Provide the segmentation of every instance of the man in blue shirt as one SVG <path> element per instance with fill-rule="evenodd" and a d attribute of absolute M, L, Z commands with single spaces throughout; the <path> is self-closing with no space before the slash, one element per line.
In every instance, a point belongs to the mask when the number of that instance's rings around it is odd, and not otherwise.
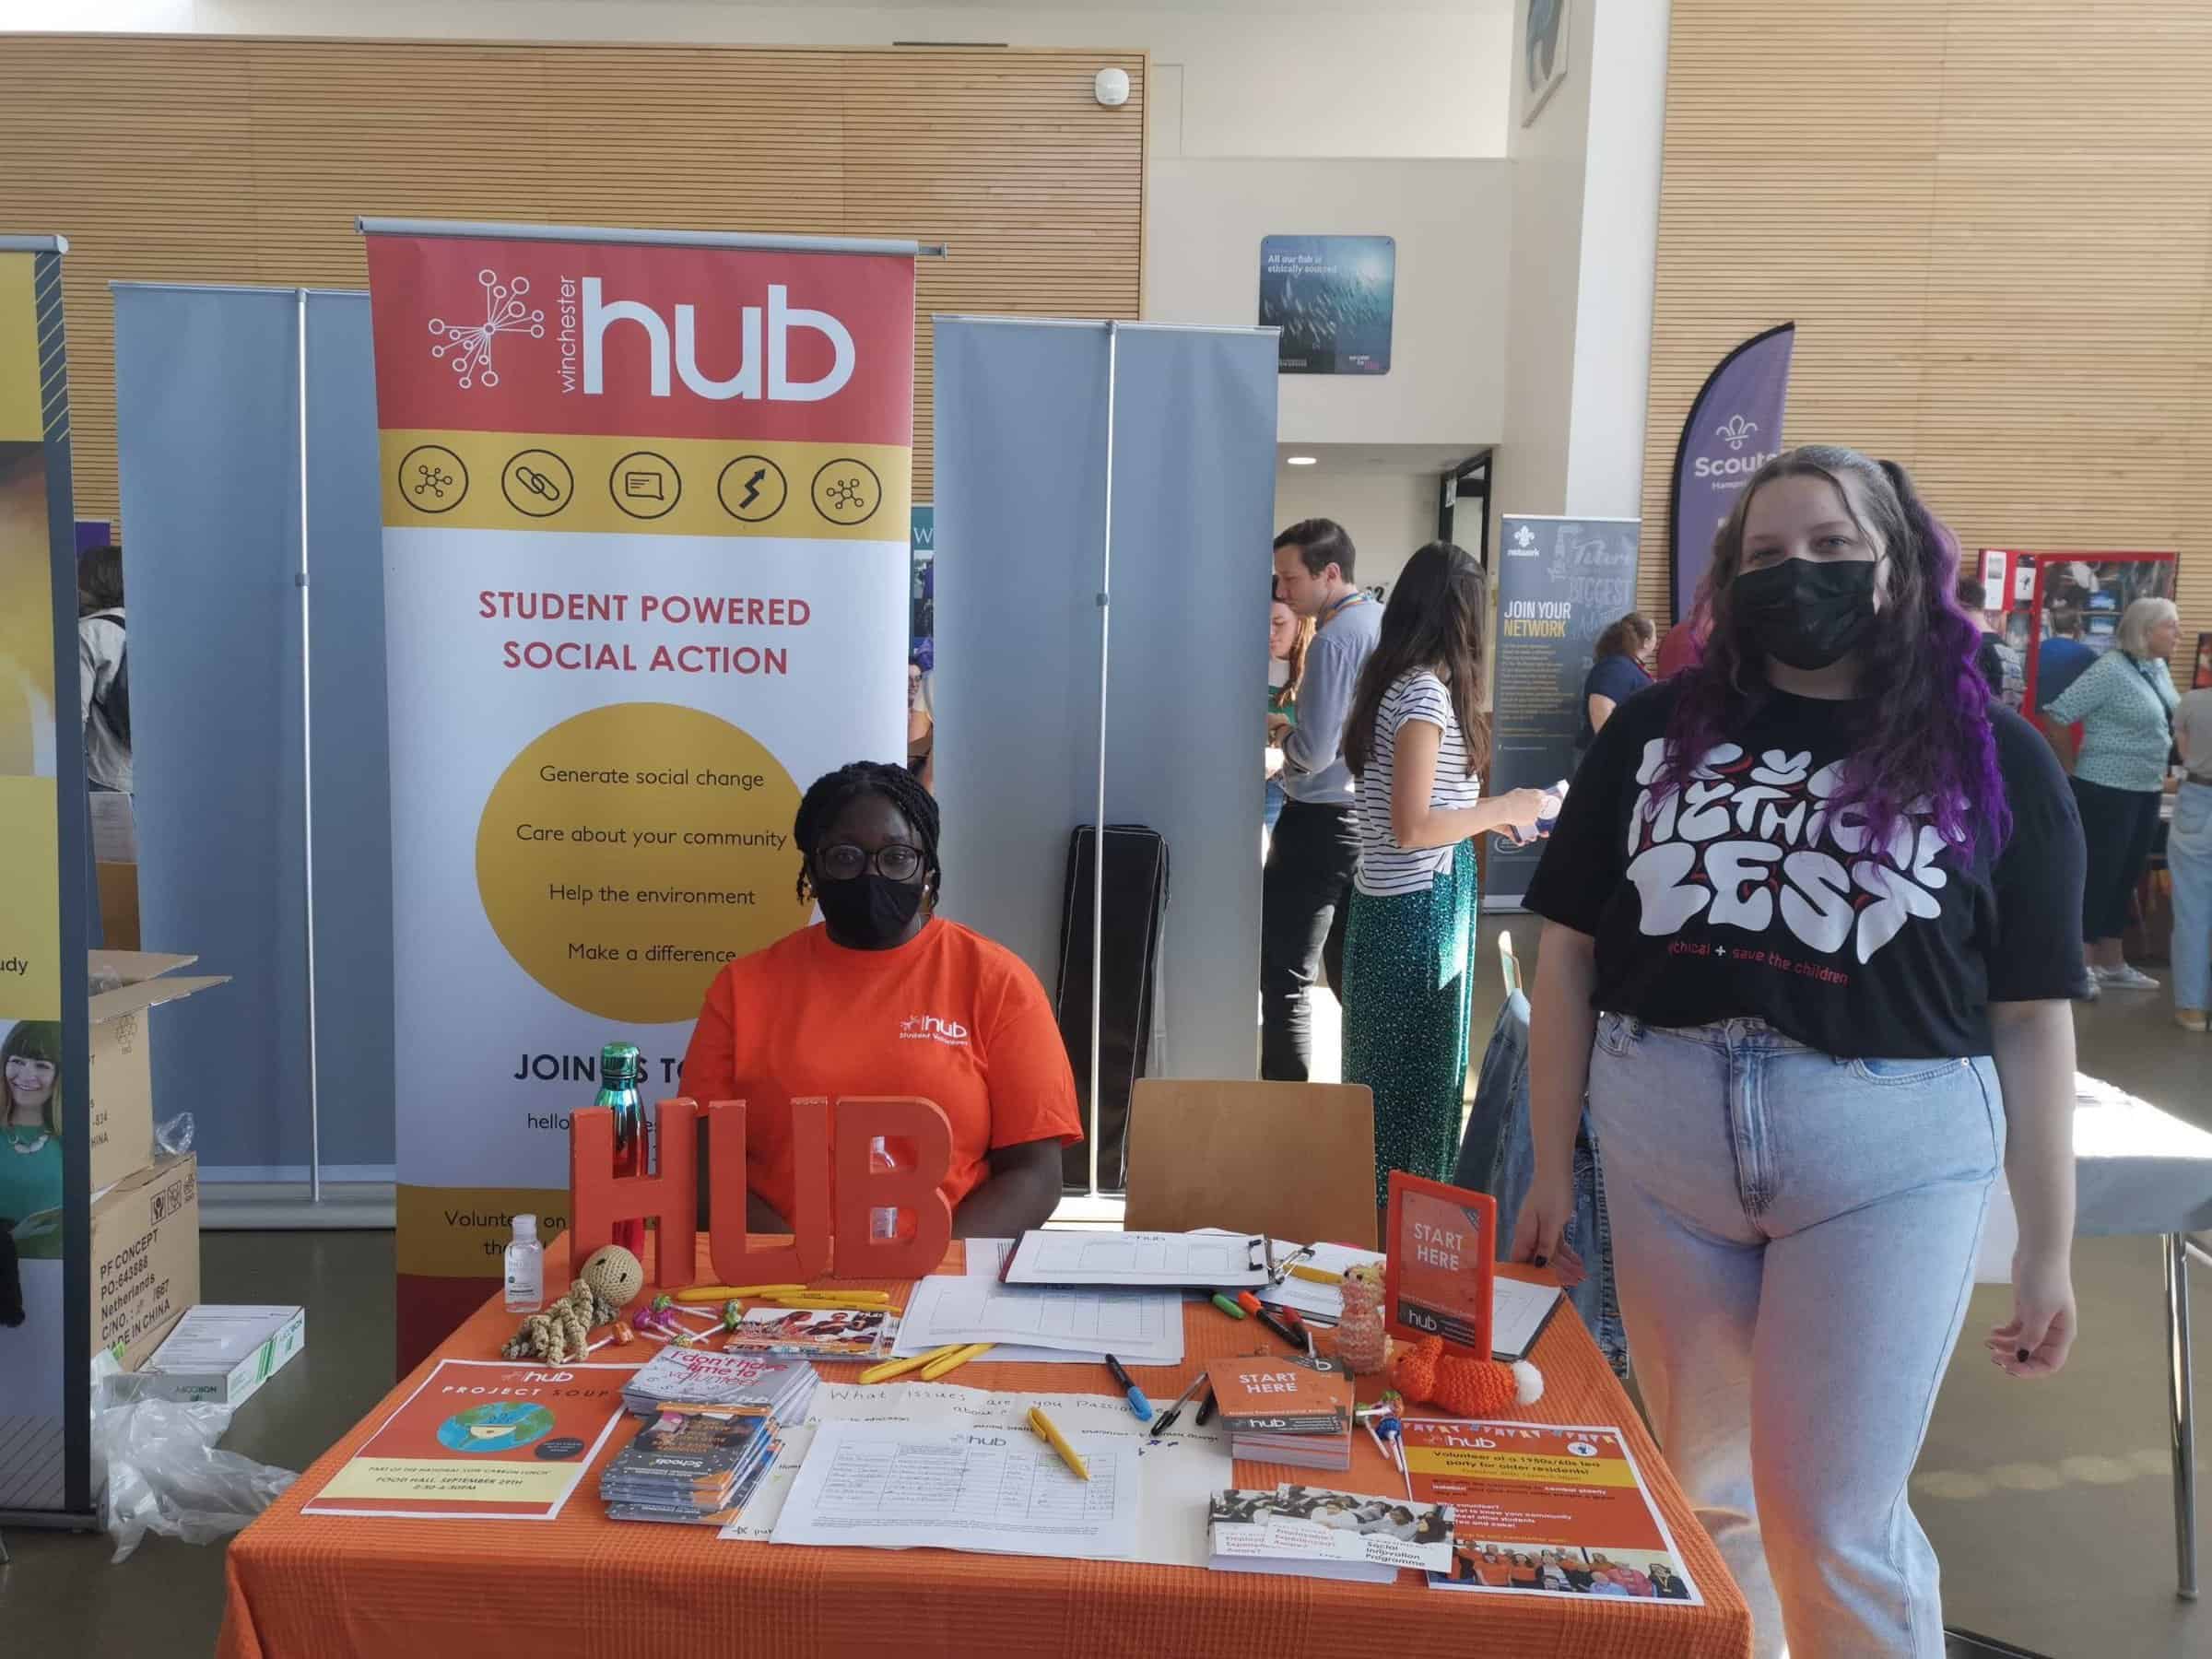
<path fill-rule="evenodd" d="M 1315 518 L 1289 527 L 1273 544 L 1277 596 L 1300 617 L 1313 618 L 1319 629 L 1308 651 L 1300 689 L 1297 724 L 1277 737 L 1285 758 L 1280 781 L 1287 800 L 1271 837 L 1264 877 L 1261 954 L 1262 1033 L 1261 1076 L 1267 1080 L 1308 1081 L 1311 1063 L 1309 989 L 1320 971 L 1341 995 L 1344 941 L 1359 849 L 1355 782 L 1342 757 L 1343 728 L 1361 671 L 1378 641 L 1382 606 L 1354 583 L 1355 547 L 1341 525 Z"/>
<path fill-rule="evenodd" d="M 2083 617 L 2078 607 L 2069 604 L 2056 604 L 2048 608 L 2050 632 L 2038 648 L 2036 700 L 2038 712 L 2060 697 L 2087 668 L 2097 661 L 2099 653 L 2082 641 Z"/>

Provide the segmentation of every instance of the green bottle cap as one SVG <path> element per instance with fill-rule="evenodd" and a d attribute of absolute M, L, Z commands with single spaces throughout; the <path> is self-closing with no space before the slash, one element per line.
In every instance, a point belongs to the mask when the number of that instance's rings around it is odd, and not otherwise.
<path fill-rule="evenodd" d="M 600 1079 L 603 1086 L 632 1084 L 638 1082 L 641 1067 L 641 1054 L 637 1045 L 628 1042 L 609 1042 L 603 1046 L 600 1060 Z"/>

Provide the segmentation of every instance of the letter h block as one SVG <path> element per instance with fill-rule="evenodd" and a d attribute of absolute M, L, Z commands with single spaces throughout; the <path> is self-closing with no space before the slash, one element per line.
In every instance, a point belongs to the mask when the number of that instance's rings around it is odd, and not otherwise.
<path fill-rule="evenodd" d="M 657 1171 L 628 1175 L 617 1173 L 614 1112 L 598 1106 L 573 1112 L 571 1131 L 571 1268 L 579 1272 L 593 1253 L 610 1242 L 617 1221 L 652 1218 L 658 1222 L 647 1282 L 665 1287 L 685 1287 L 696 1279 L 698 1105 L 681 1098 L 659 1102 L 655 1110 Z"/>

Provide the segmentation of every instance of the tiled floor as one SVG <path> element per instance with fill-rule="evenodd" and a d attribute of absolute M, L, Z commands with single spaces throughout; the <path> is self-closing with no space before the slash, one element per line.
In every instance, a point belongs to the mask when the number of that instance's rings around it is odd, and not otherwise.
<path fill-rule="evenodd" d="M 2076 1257 L 2085 1335 L 2066 1373 L 2046 1384 L 2018 1384 L 1989 1367 L 1970 1338 L 2005 1315 L 2005 1294 L 1994 1287 L 1976 1294 L 1966 1346 L 1941 1391 L 1912 1500 L 1944 1561 L 1948 1621 L 2042 1654 L 2148 1659 L 2212 1653 L 2212 1612 L 2176 1602 L 2163 1389 L 2163 1327 L 2156 1253 L 2148 1240 L 2085 1241 Z M 391 1379 L 392 1250 L 388 1233 L 212 1233 L 204 1241 L 205 1292 L 211 1300 L 305 1302 L 311 1310 L 309 1349 L 241 1411 L 228 1445 L 248 1455 L 300 1468 L 379 1399 Z M 129 1659 L 207 1651 L 222 1608 L 222 1550 L 152 1538 L 123 1567 L 110 1567 L 105 1540 L 9 1531 L 16 1564 L 0 1572 L 0 1652 Z M 2144 994 L 2080 1011 L 2082 1066 L 2212 1128 L 2212 1041 L 2187 1037 L 2170 1023 L 2162 998 Z M 2212 1365 L 2212 1274 L 2199 1274 L 2194 1309 L 2205 1368 Z M 1335 1077 L 1335 1010 L 1321 1010 L 1316 1075 Z M 1475 1027 L 1487 1031 L 1499 997 L 1495 968 L 1487 967 Z M 1513 923 L 1524 958 L 1534 964 L 1535 927 Z M 1496 924 L 1485 927 L 1482 961 L 1494 965 Z"/>

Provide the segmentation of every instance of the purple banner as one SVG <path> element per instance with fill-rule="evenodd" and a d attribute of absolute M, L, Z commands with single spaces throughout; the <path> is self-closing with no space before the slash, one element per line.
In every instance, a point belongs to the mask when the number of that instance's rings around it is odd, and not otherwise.
<path fill-rule="evenodd" d="M 1700 582 L 1710 566 L 1714 537 L 1747 478 L 1783 449 L 1783 429 L 1795 326 L 1788 322 L 1744 341 L 1714 368 L 1692 406 L 1678 443 L 1669 512 L 1669 547 L 1675 618 L 1688 617 Z"/>

